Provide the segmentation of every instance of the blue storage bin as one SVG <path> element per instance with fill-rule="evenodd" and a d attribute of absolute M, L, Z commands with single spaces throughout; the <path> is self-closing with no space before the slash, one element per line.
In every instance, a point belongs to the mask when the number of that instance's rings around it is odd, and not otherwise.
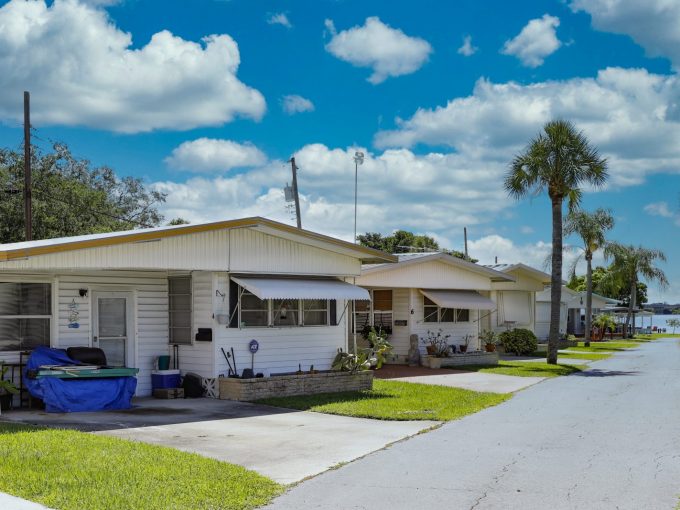
<path fill-rule="evenodd" d="M 151 373 L 152 383 L 152 389 L 156 389 L 179 388 L 181 384 L 180 370 L 156 370 Z"/>

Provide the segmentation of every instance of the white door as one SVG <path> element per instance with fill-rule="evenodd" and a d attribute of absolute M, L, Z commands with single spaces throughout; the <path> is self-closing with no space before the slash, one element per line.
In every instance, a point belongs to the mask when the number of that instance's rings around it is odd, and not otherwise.
<path fill-rule="evenodd" d="M 117 367 L 134 366 L 133 345 L 134 332 L 131 309 L 132 301 L 132 294 L 128 292 L 99 292 L 94 294 L 93 311 L 93 340 L 92 345 L 103 350 L 106 356 L 108 365 Z"/>

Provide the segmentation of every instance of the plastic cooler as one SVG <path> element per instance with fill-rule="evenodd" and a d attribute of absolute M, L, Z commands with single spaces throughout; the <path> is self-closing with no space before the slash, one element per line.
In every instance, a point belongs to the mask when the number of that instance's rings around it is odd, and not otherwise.
<path fill-rule="evenodd" d="M 154 370 L 151 375 L 152 381 L 152 389 L 157 389 L 178 388 L 181 384 L 180 370 Z"/>

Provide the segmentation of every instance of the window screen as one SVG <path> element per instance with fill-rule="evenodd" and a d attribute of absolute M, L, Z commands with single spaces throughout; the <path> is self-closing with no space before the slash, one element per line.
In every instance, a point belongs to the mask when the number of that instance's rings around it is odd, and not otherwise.
<path fill-rule="evenodd" d="M 173 344 L 191 344 L 192 320 L 192 280 L 190 276 L 169 277 L 169 341 Z"/>
<path fill-rule="evenodd" d="M 13 351 L 29 349 L 42 345 L 49 346 L 51 333 L 51 284 L 45 283 L 0 282 L 0 351 Z"/>

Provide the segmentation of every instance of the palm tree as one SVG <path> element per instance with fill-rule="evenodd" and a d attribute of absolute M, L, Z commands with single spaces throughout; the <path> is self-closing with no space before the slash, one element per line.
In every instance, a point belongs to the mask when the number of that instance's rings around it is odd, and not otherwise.
<path fill-rule="evenodd" d="M 630 336 L 630 325 L 632 316 L 636 306 L 638 284 L 641 277 L 649 282 L 657 282 L 662 289 L 668 285 L 668 279 L 663 271 L 655 266 L 656 260 L 666 262 L 666 257 L 663 251 L 645 248 L 641 246 L 625 245 L 617 243 L 609 243 L 604 250 L 605 258 L 612 261 L 610 268 L 611 278 L 619 282 L 629 289 L 629 300 L 624 332 Z"/>
<path fill-rule="evenodd" d="M 557 364 L 557 350 L 559 334 L 563 247 L 563 203 L 566 198 L 570 210 L 577 210 L 582 195 L 581 186 L 588 184 L 597 187 L 602 186 L 607 180 L 606 160 L 600 157 L 597 150 L 590 145 L 586 137 L 569 122 L 562 120 L 554 120 L 544 125 L 543 132 L 538 134 L 521 153 L 514 157 L 509 171 L 505 179 L 504 186 L 509 195 L 518 199 L 547 192 L 552 204 L 551 314 L 547 363 Z"/>
<path fill-rule="evenodd" d="M 614 219 L 610 210 L 599 208 L 593 213 L 583 211 L 573 211 L 567 217 L 564 228 L 564 234 L 569 235 L 576 234 L 583 240 L 582 252 L 575 260 L 571 269 L 571 275 L 575 276 L 576 266 L 581 258 L 585 258 L 587 266 L 586 279 L 586 303 L 585 326 L 585 346 L 590 346 L 590 342 L 592 323 L 592 293 L 593 289 L 592 278 L 592 259 L 594 253 L 605 246 L 606 240 L 605 233 L 614 227 Z"/>

